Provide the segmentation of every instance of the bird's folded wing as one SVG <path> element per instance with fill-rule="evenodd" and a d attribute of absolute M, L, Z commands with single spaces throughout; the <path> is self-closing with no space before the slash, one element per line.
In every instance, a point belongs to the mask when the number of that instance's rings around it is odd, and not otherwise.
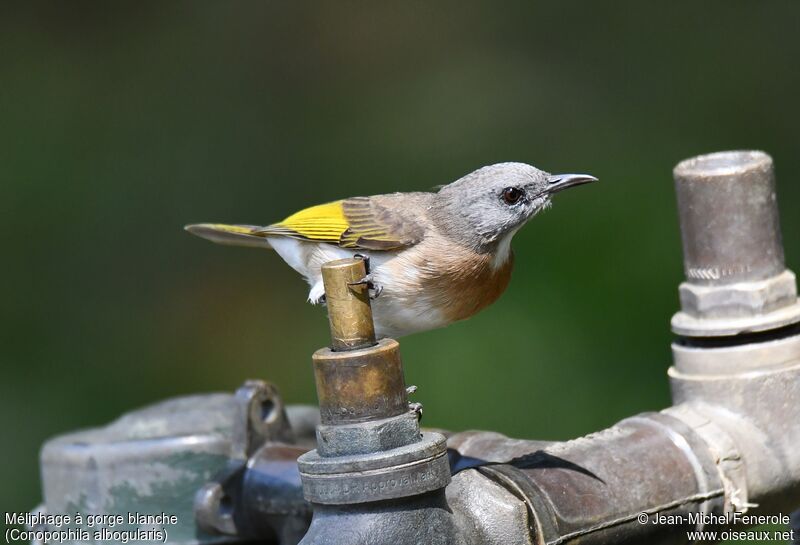
<path fill-rule="evenodd" d="M 414 197 L 400 194 L 371 197 L 356 197 L 342 201 L 342 207 L 349 224 L 348 228 L 342 235 L 339 243 L 341 247 L 381 250 L 389 250 L 410 246 L 420 241 L 424 235 L 424 224 L 408 209 L 403 206 L 403 199 L 407 199 L 409 204 Z"/>
<path fill-rule="evenodd" d="M 393 206 L 391 196 L 382 197 L 358 197 L 311 207 L 298 212 L 277 223 L 264 228 L 258 233 L 264 236 L 286 236 L 307 240 L 333 243 L 346 248 L 380 250 L 392 250 L 412 245 L 420 241 L 424 233 L 424 227 L 412 216 Z"/>

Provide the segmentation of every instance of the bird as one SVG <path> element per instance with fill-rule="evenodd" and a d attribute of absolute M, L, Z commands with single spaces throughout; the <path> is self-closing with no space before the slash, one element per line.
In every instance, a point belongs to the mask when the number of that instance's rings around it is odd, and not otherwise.
<path fill-rule="evenodd" d="M 272 249 L 311 285 L 307 300 L 315 305 L 325 302 L 321 268 L 325 262 L 359 256 L 367 260 L 368 274 L 362 281 L 369 284 L 376 336 L 394 338 L 438 328 L 469 318 L 496 301 L 509 285 L 514 259 L 511 243 L 513 237 L 528 221 L 550 206 L 553 195 L 569 188 L 598 180 L 589 174 L 550 174 L 526 163 L 506 162 L 485 166 L 431 192 L 404 192 L 347 198 L 303 209 L 278 222 L 266 226 L 212 223 L 189 224 L 184 228 L 193 234 L 217 243 Z"/>

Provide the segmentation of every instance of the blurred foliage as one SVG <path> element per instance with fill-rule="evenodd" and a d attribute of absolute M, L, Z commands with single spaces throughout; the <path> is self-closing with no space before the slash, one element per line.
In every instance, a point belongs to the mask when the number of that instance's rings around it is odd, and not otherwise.
<path fill-rule="evenodd" d="M 523 437 L 565 439 L 599 429 L 634 413 L 668 405 L 669 319 L 674 311 L 683 268 L 670 170 L 678 160 L 701 153 L 735 148 L 764 148 L 776 159 L 788 264 L 800 270 L 798 119 L 800 2 L 701 2 L 451 2 L 357 3 L 257 2 L 1 3 L 0 8 L 0 235 L 2 239 L 0 416 L 5 438 L 0 476 L 1 510 L 30 509 L 40 498 L 36 452 L 44 439 L 71 429 L 102 424 L 126 411 L 168 396 L 236 388 L 248 376 L 274 380 L 289 403 L 315 402 L 309 355 L 328 340 L 325 312 L 304 303 L 307 287 L 273 253 L 216 246 L 183 233 L 182 224 L 200 221 L 269 223 L 305 206 L 345 196 L 427 189 L 454 179 L 482 165 L 507 160 L 527 161 L 552 172 L 587 171 L 603 182 L 559 196 L 553 209 L 535 220 L 514 239 L 517 262 L 511 287 L 497 304 L 465 323 L 401 340 L 408 382 L 419 385 L 427 425 L 452 429 L 483 428 Z"/>

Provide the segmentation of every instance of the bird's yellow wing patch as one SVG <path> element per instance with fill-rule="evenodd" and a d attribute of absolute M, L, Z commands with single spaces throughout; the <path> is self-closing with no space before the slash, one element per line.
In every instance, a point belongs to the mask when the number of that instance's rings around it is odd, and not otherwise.
<path fill-rule="evenodd" d="M 402 196 L 357 197 L 310 207 L 293 214 L 282 221 L 260 229 L 257 234 L 261 236 L 284 236 L 306 240 L 330 243 L 346 248 L 376 250 L 391 250 L 409 246 L 420 241 L 425 229 L 407 212 L 403 211 L 402 203 L 393 203 L 389 202 Z"/>
<path fill-rule="evenodd" d="M 281 235 L 326 242 L 338 243 L 343 233 L 348 229 L 349 225 L 342 207 L 342 200 L 310 207 L 293 214 L 282 221 L 264 228 L 261 232 L 267 235 Z"/>

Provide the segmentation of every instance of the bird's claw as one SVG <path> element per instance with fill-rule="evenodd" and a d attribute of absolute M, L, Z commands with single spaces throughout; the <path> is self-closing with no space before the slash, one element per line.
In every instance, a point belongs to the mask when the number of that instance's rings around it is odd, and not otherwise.
<path fill-rule="evenodd" d="M 370 267 L 370 258 L 368 255 L 357 253 L 358 254 L 354 254 L 354 258 L 361 259 L 364 263 L 365 268 L 365 272 L 368 276 L 371 272 Z"/>
<path fill-rule="evenodd" d="M 364 261 L 366 275 L 358 281 L 349 283 L 350 286 L 361 285 L 367 285 L 370 300 L 375 300 L 383 293 L 383 286 L 375 282 L 374 281 L 370 268 L 370 256 L 363 254 L 355 254 L 354 257 Z"/>
<path fill-rule="evenodd" d="M 372 274 L 369 273 L 358 281 L 348 283 L 349 286 L 353 286 L 366 285 L 368 289 L 369 293 L 369 298 L 372 300 L 376 299 L 380 296 L 383 291 L 383 285 L 374 282 Z"/>
<path fill-rule="evenodd" d="M 409 403 L 409 409 L 417 414 L 417 417 L 419 421 L 421 421 L 423 413 L 423 407 L 421 403 L 416 402 L 414 403 Z"/>

